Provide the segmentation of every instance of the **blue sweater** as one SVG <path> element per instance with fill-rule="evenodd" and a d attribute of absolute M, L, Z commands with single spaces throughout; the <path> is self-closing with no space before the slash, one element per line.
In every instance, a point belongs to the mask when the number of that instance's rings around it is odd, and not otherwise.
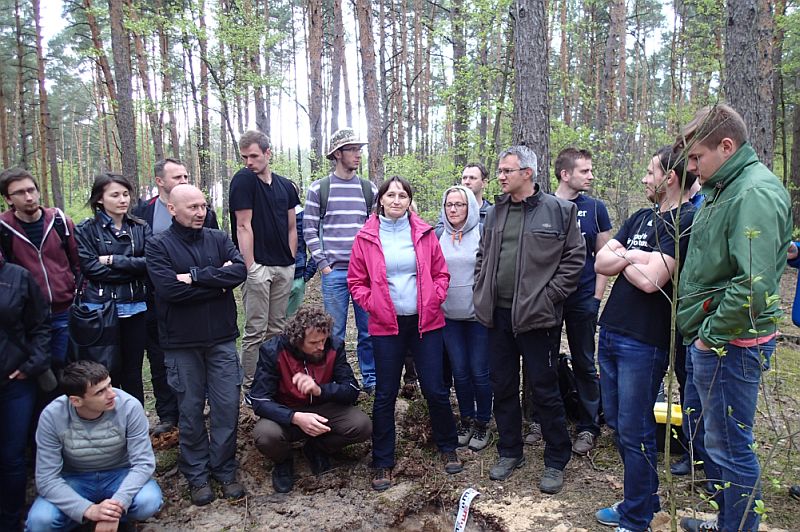
<path fill-rule="evenodd" d="M 416 278 L 417 274 L 416 261 L 416 255 L 411 235 L 411 229 L 407 214 L 396 221 L 384 216 L 380 216 L 380 224 L 379 235 L 386 265 L 386 272 L 390 292 L 390 296 L 398 316 L 408 316 L 417 314 L 417 289 Z"/>

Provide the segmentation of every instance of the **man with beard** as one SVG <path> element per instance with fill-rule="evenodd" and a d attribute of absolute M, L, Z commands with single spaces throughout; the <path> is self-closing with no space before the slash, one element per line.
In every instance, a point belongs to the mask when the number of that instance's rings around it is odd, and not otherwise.
<path fill-rule="evenodd" d="M 372 423 L 368 416 L 353 405 L 360 391 L 347 359 L 342 339 L 330 336 L 334 320 L 319 307 L 302 306 L 288 324 L 283 334 L 272 339 L 262 346 L 251 394 L 253 411 L 261 417 L 253 429 L 256 448 L 273 462 L 272 483 L 276 492 L 285 493 L 292 490 L 294 481 L 292 443 L 306 439 L 303 451 L 311 465 L 312 472 L 318 475 L 330 469 L 329 455 L 348 445 L 369 439 L 372 432 Z"/>

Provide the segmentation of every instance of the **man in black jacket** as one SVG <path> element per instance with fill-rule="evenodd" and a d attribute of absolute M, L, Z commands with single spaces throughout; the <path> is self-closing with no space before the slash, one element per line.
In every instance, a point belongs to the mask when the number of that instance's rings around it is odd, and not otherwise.
<path fill-rule="evenodd" d="M 163 350 L 158 341 L 158 320 L 152 290 L 147 302 L 148 307 L 146 320 L 147 334 L 147 353 L 151 369 L 151 380 L 156 403 L 155 407 L 160 421 L 153 429 L 154 436 L 173 430 L 178 422 L 178 409 L 177 400 L 167 381 Z M 156 162 L 154 166 L 155 183 L 158 189 L 158 195 L 148 200 L 139 202 L 134 214 L 146 221 L 155 235 L 167 230 L 172 222 L 172 215 L 169 211 L 168 206 L 171 190 L 178 185 L 188 183 L 188 173 L 183 163 L 179 159 L 167 158 Z M 212 229 L 219 229 L 214 208 L 207 208 L 203 226 Z"/>
<path fill-rule="evenodd" d="M 207 205 L 203 193 L 192 185 L 180 184 L 173 189 L 168 206 L 174 219 L 170 228 L 156 236 L 147 247 L 148 272 L 154 286 L 159 330 L 159 343 L 164 350 L 168 381 L 178 398 L 181 459 L 178 466 L 190 484 L 192 502 L 199 506 L 210 503 L 216 497 L 208 482 L 210 475 L 222 484 L 223 495 L 227 498 L 241 498 L 245 489 L 236 481 L 237 463 L 235 458 L 240 389 L 242 374 L 234 342 L 239 334 L 233 288 L 245 281 L 246 273 L 243 259 L 228 236 L 220 231 L 203 227 Z M 210 444 L 203 414 L 206 395 L 210 406 Z"/>
<path fill-rule="evenodd" d="M 347 360 L 342 340 L 330 336 L 334 320 L 319 307 L 302 306 L 286 327 L 284 333 L 271 339 L 261 346 L 251 394 L 253 411 L 261 417 L 253 429 L 256 448 L 275 464 L 272 474 L 274 491 L 284 493 L 291 491 L 294 479 L 291 443 L 306 439 L 303 450 L 310 463 L 313 474 L 320 474 L 330 469 L 329 455 L 347 445 L 367 440 L 372 434 L 372 422 L 364 412 L 353 406 L 359 394 L 358 384 Z"/>

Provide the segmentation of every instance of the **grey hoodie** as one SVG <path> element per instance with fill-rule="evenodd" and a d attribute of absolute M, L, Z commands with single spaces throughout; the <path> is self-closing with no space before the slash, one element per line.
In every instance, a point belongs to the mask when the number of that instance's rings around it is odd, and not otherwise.
<path fill-rule="evenodd" d="M 446 301 L 441 305 L 446 318 L 454 320 L 474 320 L 473 292 L 476 258 L 480 242 L 481 232 L 479 223 L 480 219 L 480 208 L 474 195 L 467 187 L 457 185 L 447 189 L 443 195 L 442 202 L 441 216 L 444 226 L 444 230 L 439 239 L 440 243 L 450 274 L 450 281 Z M 461 190 L 467 198 L 468 208 L 466 223 L 460 229 L 456 230 L 447 218 L 444 205 L 448 194 L 454 190 Z"/>

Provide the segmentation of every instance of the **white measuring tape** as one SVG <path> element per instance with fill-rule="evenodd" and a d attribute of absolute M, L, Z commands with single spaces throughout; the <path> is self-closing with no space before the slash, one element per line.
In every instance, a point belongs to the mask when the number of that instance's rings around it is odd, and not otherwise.
<path fill-rule="evenodd" d="M 473 499 L 481 493 L 472 488 L 467 488 L 460 497 L 457 515 L 455 521 L 454 532 L 462 532 L 465 530 L 469 515 L 470 506 Z"/>

